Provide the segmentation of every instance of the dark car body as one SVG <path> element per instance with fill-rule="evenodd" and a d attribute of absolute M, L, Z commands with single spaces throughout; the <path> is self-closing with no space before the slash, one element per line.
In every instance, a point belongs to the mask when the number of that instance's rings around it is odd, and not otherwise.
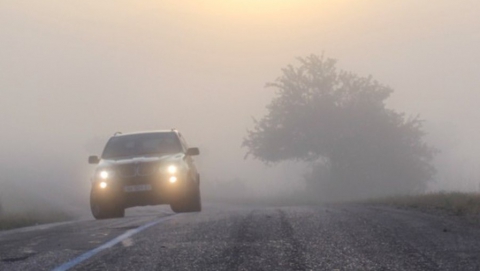
<path fill-rule="evenodd" d="M 92 164 L 97 164 L 92 181 L 92 185 L 90 201 L 93 215 L 97 218 L 123 217 L 125 208 L 137 206 L 169 204 L 175 212 L 201 211 L 200 190 L 200 177 L 192 156 L 199 154 L 199 150 L 195 148 L 189 148 L 183 136 L 175 130 L 157 131 L 115 135 L 108 141 L 101 157 L 91 156 L 88 161 Z"/>

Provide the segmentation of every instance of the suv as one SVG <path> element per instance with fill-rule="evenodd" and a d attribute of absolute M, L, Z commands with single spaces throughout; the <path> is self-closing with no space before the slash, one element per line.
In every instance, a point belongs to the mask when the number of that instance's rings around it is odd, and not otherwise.
<path fill-rule="evenodd" d="M 89 164 L 97 164 L 92 181 L 92 185 L 90 197 L 90 205 L 93 216 L 97 219 L 124 217 L 125 208 L 150 205 L 169 204 L 174 212 L 201 212 L 200 179 L 192 156 L 199 155 L 199 148 L 188 148 L 186 141 L 177 130 L 169 131 L 158 131 L 124 134 L 117 133 L 109 139 L 100 158 L 96 156 L 89 156 Z"/>

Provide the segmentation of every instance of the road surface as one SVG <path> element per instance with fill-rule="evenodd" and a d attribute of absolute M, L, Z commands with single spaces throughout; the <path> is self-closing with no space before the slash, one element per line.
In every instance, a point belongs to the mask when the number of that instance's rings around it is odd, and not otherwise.
<path fill-rule="evenodd" d="M 456 270 L 480 270 L 480 227 L 459 217 L 437 215 L 398 209 L 357 205 L 338 205 L 294 207 L 244 207 L 213 204 L 205 205 L 203 212 L 175 215 L 165 206 L 130 209 L 125 218 L 98 221 L 86 220 L 0 232 L 0 270 L 251 270 Z"/>

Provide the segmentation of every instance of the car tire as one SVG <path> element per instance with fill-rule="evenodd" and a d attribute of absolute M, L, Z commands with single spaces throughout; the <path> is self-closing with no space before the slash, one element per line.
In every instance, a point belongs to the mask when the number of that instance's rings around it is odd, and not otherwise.
<path fill-rule="evenodd" d="M 123 218 L 125 215 L 125 208 L 121 207 L 116 207 L 118 208 L 115 208 L 113 213 L 111 214 L 114 214 L 110 217 L 115 218 Z"/>
<path fill-rule="evenodd" d="M 114 218 L 119 218 L 124 217 L 125 213 L 125 209 L 121 206 L 113 206 L 104 202 L 96 196 L 94 191 L 92 190 L 90 197 L 90 205 L 92 214 L 96 220 Z"/>
<path fill-rule="evenodd" d="M 179 201 L 175 201 L 175 202 L 170 203 L 170 207 L 172 211 L 176 213 L 180 213 L 184 212 L 183 202 Z"/>
<path fill-rule="evenodd" d="M 202 210 L 201 197 L 200 189 L 199 185 L 196 185 L 191 196 L 190 201 L 189 211 L 192 212 L 199 212 Z"/>
<path fill-rule="evenodd" d="M 106 212 L 104 204 L 102 204 L 98 199 L 94 199 L 96 198 L 92 196 L 90 198 L 90 204 L 91 212 L 94 218 L 98 220 L 100 219 L 104 219 L 108 218 L 108 213 Z"/>
<path fill-rule="evenodd" d="M 192 184 L 191 188 L 187 194 L 186 192 L 186 196 L 184 199 L 178 200 L 175 201 L 170 204 L 170 206 L 173 212 L 177 213 L 194 212 L 199 212 L 202 210 L 201 199 L 199 184 L 198 183 L 196 184 Z"/>

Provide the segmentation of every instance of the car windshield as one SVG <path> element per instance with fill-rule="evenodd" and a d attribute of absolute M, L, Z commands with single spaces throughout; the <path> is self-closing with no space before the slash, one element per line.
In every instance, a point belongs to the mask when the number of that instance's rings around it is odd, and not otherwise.
<path fill-rule="evenodd" d="M 140 134 L 120 136 L 111 138 L 107 144 L 102 155 L 102 159 L 110 159 L 122 157 L 132 157 L 144 155 L 161 154 L 171 154 L 181 152 L 181 146 L 177 136 L 173 133 L 156 133 Z"/>

